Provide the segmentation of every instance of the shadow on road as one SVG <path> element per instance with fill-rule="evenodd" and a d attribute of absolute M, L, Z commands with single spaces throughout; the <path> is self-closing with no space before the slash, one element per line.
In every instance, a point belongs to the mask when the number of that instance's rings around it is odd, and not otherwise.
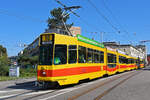
<path fill-rule="evenodd" d="M 16 83 L 16 85 L 9 86 L 6 88 L 17 89 L 23 89 L 27 90 L 38 91 L 51 90 L 58 90 L 72 87 L 76 86 L 77 84 L 68 85 L 64 86 L 60 86 L 48 88 L 44 88 L 36 86 L 35 85 L 35 81 L 30 81 L 30 82 Z"/>
<path fill-rule="evenodd" d="M 148 68 L 143 68 L 142 70 L 150 71 L 150 67 L 146 67 Z"/>
<path fill-rule="evenodd" d="M 38 90 L 38 87 L 35 87 L 35 81 L 30 81 L 30 82 L 16 83 L 16 85 L 9 86 L 6 88 L 16 89 L 20 89 L 33 90 Z"/>

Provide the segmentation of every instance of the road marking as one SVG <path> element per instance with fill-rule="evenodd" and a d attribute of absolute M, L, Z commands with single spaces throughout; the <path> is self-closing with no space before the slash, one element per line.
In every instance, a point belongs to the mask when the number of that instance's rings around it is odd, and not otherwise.
<path fill-rule="evenodd" d="M 14 92 L 17 91 L 15 92 L 20 91 L 24 91 L 26 89 L 16 89 L 14 90 L 10 90 L 4 91 L 0 91 L 0 93 L 5 93 L 10 92 Z"/>
<path fill-rule="evenodd" d="M 2 99 L 15 96 L 20 94 L 13 94 L 13 95 L 1 96 L 0 99 Z"/>
<path fill-rule="evenodd" d="M 24 96 L 29 95 L 40 94 L 56 91 L 54 90 L 49 90 L 47 91 L 43 91 L 33 92 L 25 94 L 21 94 L 19 95 L 19 93 L 17 94 L 8 95 L 4 96 L 0 96 L 0 99 L 4 99 L 9 97 L 10 98 L 15 96 Z M 8 91 L 0 91 L 4 93 L 5 92 L 10 92 Z M 17 91 L 16 89 L 15 91 Z M 12 91 L 11 90 L 11 92 L 12 92 Z"/>
<path fill-rule="evenodd" d="M 49 97 L 41 99 L 38 100 L 44 100 L 51 99 L 58 96 L 59 95 L 65 94 L 66 93 L 72 91 L 72 90 L 64 92 L 51 96 L 52 97 Z"/>
<path fill-rule="evenodd" d="M 73 88 L 63 89 L 56 92 L 62 92 L 62 93 L 57 94 L 46 98 L 40 99 L 39 100 L 47 100 L 47 99 L 51 99 L 59 95 L 61 95 L 71 91 L 70 92 L 79 88 L 79 87 L 73 87 Z M 63 90 L 64 92 L 62 92 Z"/>
<path fill-rule="evenodd" d="M 56 90 L 50 90 L 46 91 L 42 91 L 34 92 L 26 94 L 24 95 L 29 95 L 42 94 L 47 93 L 55 91 Z"/>

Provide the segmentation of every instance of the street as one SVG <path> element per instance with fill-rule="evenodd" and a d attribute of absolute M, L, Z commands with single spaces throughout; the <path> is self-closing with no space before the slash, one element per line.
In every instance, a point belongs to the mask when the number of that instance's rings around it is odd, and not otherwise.
<path fill-rule="evenodd" d="M 149 100 L 150 96 L 149 94 L 150 92 L 150 82 L 149 78 L 150 74 L 150 68 L 148 67 L 143 69 L 131 71 L 126 72 L 111 76 L 90 81 L 75 85 L 66 86 L 54 89 L 46 89 L 46 90 L 35 87 L 35 83 L 34 85 L 36 79 L 31 79 L 25 80 L 21 82 L 21 80 L 16 82 L 12 81 L 0 82 L 0 100 Z"/>

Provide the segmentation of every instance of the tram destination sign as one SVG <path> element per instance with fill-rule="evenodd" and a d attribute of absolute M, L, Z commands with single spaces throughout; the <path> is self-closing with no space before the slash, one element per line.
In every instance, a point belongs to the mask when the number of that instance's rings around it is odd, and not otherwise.
<path fill-rule="evenodd" d="M 104 45 L 103 44 L 98 42 L 94 40 L 92 40 L 83 36 L 82 36 L 78 34 L 77 37 L 79 42 L 80 41 L 81 41 L 89 44 L 103 48 L 104 48 Z"/>

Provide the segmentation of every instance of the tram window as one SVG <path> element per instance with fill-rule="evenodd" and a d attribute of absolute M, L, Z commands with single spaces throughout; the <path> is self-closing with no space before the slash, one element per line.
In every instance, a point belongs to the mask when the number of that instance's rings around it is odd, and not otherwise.
<path fill-rule="evenodd" d="M 53 45 L 42 45 L 44 46 L 40 46 L 39 51 L 40 56 L 39 57 L 39 64 L 42 65 L 52 65 L 53 53 Z"/>
<path fill-rule="evenodd" d="M 67 46 L 65 45 L 55 45 L 55 49 L 54 62 L 55 65 L 64 64 L 68 63 L 67 62 Z"/>
<path fill-rule="evenodd" d="M 134 59 L 134 63 L 136 63 L 136 59 Z"/>
<path fill-rule="evenodd" d="M 94 63 L 100 63 L 100 55 L 99 51 L 95 50 L 94 51 Z"/>
<path fill-rule="evenodd" d="M 77 46 L 75 45 L 70 45 L 68 48 L 68 63 L 76 63 L 77 61 Z"/>
<path fill-rule="evenodd" d="M 127 59 L 125 57 L 121 56 L 119 56 L 119 63 L 123 64 L 127 63 Z"/>
<path fill-rule="evenodd" d="M 116 55 L 108 53 L 107 55 L 108 63 L 116 63 Z"/>
<path fill-rule="evenodd" d="M 87 61 L 88 63 L 92 63 L 94 59 L 93 58 L 93 49 L 88 48 L 87 57 Z"/>
<path fill-rule="evenodd" d="M 100 63 L 104 63 L 104 52 L 100 51 Z"/>
<path fill-rule="evenodd" d="M 131 59 L 128 59 L 128 64 L 131 64 Z"/>
<path fill-rule="evenodd" d="M 125 60 L 125 64 L 128 64 L 128 59 L 126 58 Z"/>
<path fill-rule="evenodd" d="M 136 59 L 136 63 L 138 64 L 138 59 Z"/>
<path fill-rule="evenodd" d="M 119 63 L 122 63 L 122 56 L 119 56 Z"/>
<path fill-rule="evenodd" d="M 107 54 L 108 63 L 113 63 L 113 58 L 112 54 Z"/>
<path fill-rule="evenodd" d="M 134 63 L 133 59 L 130 59 L 130 64 L 133 64 Z"/>
<path fill-rule="evenodd" d="M 142 60 L 142 64 L 144 64 L 144 60 Z"/>
<path fill-rule="evenodd" d="M 132 63 L 134 63 L 134 59 L 132 59 Z"/>
<path fill-rule="evenodd" d="M 86 63 L 86 48 L 81 46 L 79 46 L 78 51 L 78 62 L 81 63 Z"/>
<path fill-rule="evenodd" d="M 140 64 L 142 64 L 142 61 L 140 61 Z"/>
<path fill-rule="evenodd" d="M 127 57 L 127 64 L 129 64 L 129 59 Z"/>
<path fill-rule="evenodd" d="M 113 55 L 113 63 L 116 63 L 116 55 Z"/>

